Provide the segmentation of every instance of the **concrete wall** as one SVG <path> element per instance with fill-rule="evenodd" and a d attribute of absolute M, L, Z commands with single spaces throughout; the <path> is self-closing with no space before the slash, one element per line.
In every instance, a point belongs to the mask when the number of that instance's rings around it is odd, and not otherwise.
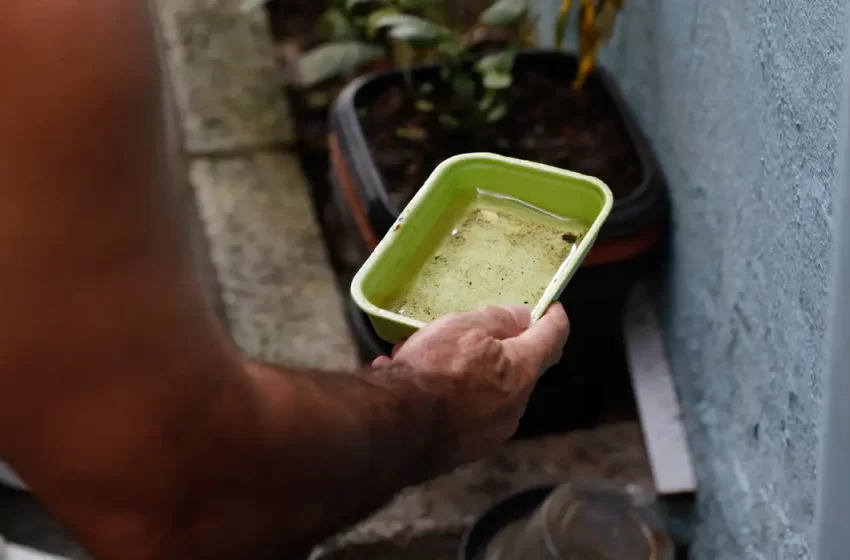
<path fill-rule="evenodd" d="M 674 254 L 665 303 L 668 344 L 696 460 L 701 489 L 696 557 L 708 560 L 810 558 L 812 554 L 817 424 L 820 416 L 828 269 L 831 256 L 830 221 L 846 0 L 626 0 L 627 7 L 604 61 L 620 79 L 628 97 L 655 148 L 671 185 L 674 220 Z M 550 35 L 543 28 L 540 39 L 545 43 Z M 547 19 L 552 7 L 544 6 L 544 23 Z"/>

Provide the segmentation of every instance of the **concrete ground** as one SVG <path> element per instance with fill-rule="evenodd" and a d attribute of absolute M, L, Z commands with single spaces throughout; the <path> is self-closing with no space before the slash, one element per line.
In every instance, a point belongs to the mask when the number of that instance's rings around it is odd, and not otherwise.
<path fill-rule="evenodd" d="M 358 364 L 357 355 L 345 322 L 342 303 L 313 210 L 308 186 L 291 150 L 292 123 L 278 77 L 263 11 L 240 13 L 237 0 L 157 0 L 156 11 L 161 26 L 164 58 L 171 81 L 177 127 L 173 138 L 180 147 L 176 161 L 189 236 L 194 240 L 199 273 L 203 276 L 209 300 L 229 327 L 235 342 L 252 358 L 293 365 L 350 370 Z M 511 443 L 491 458 L 421 487 L 408 490 L 378 515 L 329 543 L 325 553 L 334 558 L 453 558 L 459 535 L 472 519 L 501 496 L 534 483 L 584 477 L 601 478 L 650 492 L 652 484 L 639 426 L 628 424 L 534 441 Z M 79 560 L 88 557 L 27 494 L 0 489 L 0 532 L 9 540 Z"/>

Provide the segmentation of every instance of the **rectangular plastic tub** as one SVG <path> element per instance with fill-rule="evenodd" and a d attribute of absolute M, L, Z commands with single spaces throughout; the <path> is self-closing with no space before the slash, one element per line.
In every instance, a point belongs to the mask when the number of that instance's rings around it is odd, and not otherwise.
<path fill-rule="evenodd" d="M 450 158 L 438 166 L 399 217 L 355 276 L 350 290 L 354 301 L 369 317 L 378 335 L 391 344 L 404 340 L 426 323 L 382 308 L 378 303 L 407 282 L 431 255 L 434 239 L 444 237 L 455 224 L 449 217 L 458 215 L 458 209 L 474 203 L 480 189 L 485 188 L 489 193 L 510 197 L 556 215 L 580 220 L 590 226 L 573 252 L 563 263 L 532 310 L 532 321 L 536 321 L 559 296 L 591 248 L 613 205 L 613 197 L 608 187 L 598 179 L 540 164 L 484 153 L 473 153 Z"/>

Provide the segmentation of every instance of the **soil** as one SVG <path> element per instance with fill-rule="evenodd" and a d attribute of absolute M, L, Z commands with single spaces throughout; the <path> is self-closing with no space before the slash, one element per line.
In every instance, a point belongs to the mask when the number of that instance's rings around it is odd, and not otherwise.
<path fill-rule="evenodd" d="M 516 71 L 514 86 L 507 93 L 508 112 L 504 118 L 473 134 L 467 134 L 440 124 L 439 116 L 452 110 L 452 93 L 438 87 L 427 99 L 437 108 L 429 112 L 420 111 L 406 88 L 401 85 L 385 92 L 360 110 L 360 119 L 374 158 L 393 203 L 402 209 L 437 165 L 446 158 L 467 152 L 484 151 L 538 162 L 600 178 L 610 187 L 616 199 L 625 198 L 639 186 L 642 179 L 640 159 L 614 103 L 598 80 L 592 79 L 580 90 L 574 90 L 570 85 L 571 76 L 550 77 L 535 71 Z M 417 132 L 399 136 L 398 130 Z"/>
<path fill-rule="evenodd" d="M 316 26 L 320 17 L 328 5 L 326 1 L 318 0 L 275 0 L 267 4 L 267 10 L 271 34 L 278 46 L 285 48 L 291 46 L 303 51 L 317 44 L 320 40 L 316 33 Z"/>

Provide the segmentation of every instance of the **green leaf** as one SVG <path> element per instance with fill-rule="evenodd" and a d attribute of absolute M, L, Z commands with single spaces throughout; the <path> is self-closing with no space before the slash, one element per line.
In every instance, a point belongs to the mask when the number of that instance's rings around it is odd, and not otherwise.
<path fill-rule="evenodd" d="M 511 74 L 495 71 L 484 74 L 483 79 L 483 84 L 485 88 L 495 90 L 500 90 L 509 88 L 512 85 L 513 79 Z"/>
<path fill-rule="evenodd" d="M 451 128 L 458 128 L 460 123 L 457 119 L 450 115 L 443 114 L 438 117 L 438 121 L 444 126 Z"/>
<path fill-rule="evenodd" d="M 487 114 L 486 119 L 488 123 L 496 122 L 502 119 L 507 113 L 507 106 L 504 104 L 500 104 L 491 109 Z"/>
<path fill-rule="evenodd" d="M 395 4 L 397 4 L 402 11 L 409 12 L 414 12 L 418 11 L 423 10 L 431 6 L 432 0 L 395 0 Z"/>
<path fill-rule="evenodd" d="M 386 54 L 382 47 L 367 43 L 352 41 L 321 45 L 310 51 L 300 58 L 297 65 L 299 85 L 303 87 L 310 87 L 332 78 L 342 76 L 364 65 L 379 59 Z"/>
<path fill-rule="evenodd" d="M 348 16 L 348 15 L 338 8 L 330 8 L 322 14 L 319 22 L 319 26 L 321 33 L 328 41 L 337 42 L 355 40 L 358 36 L 358 31 L 356 25 Z"/>
<path fill-rule="evenodd" d="M 602 42 L 607 43 L 613 34 L 613 31 L 616 23 L 617 13 L 619 8 L 611 3 L 606 3 L 598 13 L 594 27 Z"/>
<path fill-rule="evenodd" d="M 509 26 L 517 22 L 530 9 L 529 0 L 497 0 L 493 4 L 482 13 L 479 18 L 480 23 L 487 25 L 498 26 Z"/>
<path fill-rule="evenodd" d="M 493 71 L 497 69 L 500 57 L 500 54 L 490 54 L 485 56 L 478 60 L 476 64 L 476 68 L 479 72 L 484 73 Z"/>
<path fill-rule="evenodd" d="M 506 49 L 500 52 L 487 55 L 479 59 L 476 64 L 476 70 L 481 73 L 499 72 L 500 73 L 511 73 L 513 66 L 516 54 L 513 49 Z"/>
<path fill-rule="evenodd" d="M 420 46 L 429 46 L 437 43 L 449 34 L 447 29 L 437 24 L 422 18 L 406 14 L 390 14 L 378 18 L 374 23 L 375 29 L 381 29 L 388 28 L 388 35 L 394 39 Z"/>
<path fill-rule="evenodd" d="M 438 47 L 438 51 L 442 58 L 450 61 L 459 58 L 463 55 L 465 49 L 464 45 L 459 42 L 454 40 L 444 40 L 439 43 Z M 450 39 L 450 37 L 446 38 Z"/>
<path fill-rule="evenodd" d="M 310 91 L 307 96 L 306 99 L 308 106 L 312 108 L 326 108 L 334 101 L 335 93 L 331 91 L 323 90 L 319 89 L 318 91 Z"/>
<path fill-rule="evenodd" d="M 561 0 L 561 5 L 556 23 L 555 36 L 555 48 L 561 49 L 568 27 L 570 15 L 571 0 Z"/>
<path fill-rule="evenodd" d="M 496 99 L 497 94 L 495 90 L 486 90 L 482 99 L 478 102 L 478 107 L 481 112 L 485 112 L 492 106 Z"/>
<path fill-rule="evenodd" d="M 452 78 L 451 87 L 458 96 L 465 99 L 470 99 L 474 98 L 475 92 L 475 81 L 469 76 L 465 74 L 458 74 Z"/>
<path fill-rule="evenodd" d="M 415 107 L 419 112 L 432 112 L 435 108 L 433 103 L 427 100 L 423 99 L 416 100 Z"/>
<path fill-rule="evenodd" d="M 513 81 L 512 73 L 516 52 L 512 49 L 505 49 L 503 51 L 485 56 L 478 60 L 476 64 L 476 70 L 482 74 L 483 84 L 486 89 L 491 90 L 500 90 L 508 88 L 512 85 Z"/>
<path fill-rule="evenodd" d="M 414 141 L 421 141 L 427 139 L 428 135 L 426 130 L 420 127 L 412 125 L 407 126 L 396 130 L 396 137 L 402 138 Z"/>
<path fill-rule="evenodd" d="M 345 9 L 349 11 L 360 5 L 370 3 L 377 0 L 345 0 Z M 380 3 L 385 3 L 384 1 Z"/>
<path fill-rule="evenodd" d="M 367 26 L 368 33 L 370 37 L 374 38 L 382 27 L 378 25 L 385 17 L 390 16 L 399 15 L 398 9 L 390 6 L 379 9 L 369 15 Z"/>
<path fill-rule="evenodd" d="M 379 18 L 374 24 L 378 28 L 393 27 L 401 25 L 420 26 L 424 28 L 431 27 L 439 27 L 438 25 L 425 19 L 412 15 L 400 13 L 396 10 L 396 13 L 387 15 Z"/>

